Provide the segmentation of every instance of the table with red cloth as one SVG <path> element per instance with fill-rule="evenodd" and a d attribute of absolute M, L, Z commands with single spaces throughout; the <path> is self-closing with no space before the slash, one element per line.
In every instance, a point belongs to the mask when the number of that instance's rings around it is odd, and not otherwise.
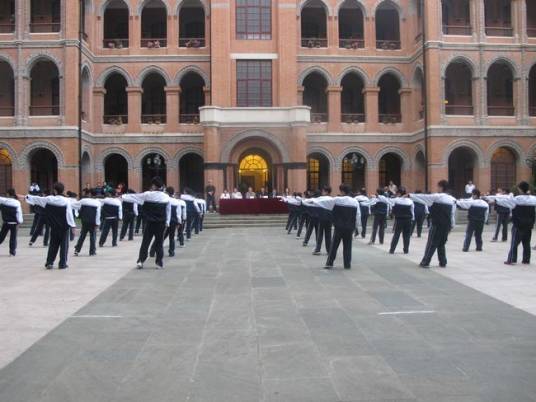
<path fill-rule="evenodd" d="M 246 214 L 250 215 L 257 214 L 284 214 L 288 213 L 288 208 L 286 203 L 277 198 L 259 198 L 255 199 L 219 199 L 219 213 L 223 215 L 236 214 Z"/>

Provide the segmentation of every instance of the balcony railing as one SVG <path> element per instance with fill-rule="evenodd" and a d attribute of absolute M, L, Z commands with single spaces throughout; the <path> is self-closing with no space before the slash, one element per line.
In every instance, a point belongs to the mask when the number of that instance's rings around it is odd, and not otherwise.
<path fill-rule="evenodd" d="M 33 116 L 55 116 L 59 115 L 59 105 L 43 105 L 41 106 L 30 106 L 30 115 Z"/>
<path fill-rule="evenodd" d="M 512 106 L 488 106 L 488 115 L 491 116 L 513 116 L 515 113 L 515 108 Z"/>
<path fill-rule="evenodd" d="M 364 48 L 365 44 L 364 39 L 358 39 L 340 38 L 339 41 L 339 46 L 340 48 L 351 49 L 357 49 Z"/>
<path fill-rule="evenodd" d="M 199 124 L 200 122 L 200 116 L 197 112 L 197 114 L 180 114 L 179 117 L 179 122 L 183 124 Z"/>
<path fill-rule="evenodd" d="M 343 123 L 352 124 L 362 123 L 365 122 L 365 114 L 363 113 L 344 113 L 342 114 L 341 115 L 341 120 Z"/>
<path fill-rule="evenodd" d="M 400 123 L 402 120 L 401 114 L 399 112 L 398 114 L 394 113 L 395 114 L 380 114 L 379 117 L 379 122 L 385 124 L 393 124 Z"/>
<path fill-rule="evenodd" d="M 513 29 L 510 25 L 510 27 L 504 27 L 486 26 L 485 31 L 486 31 L 486 35 L 491 36 L 502 36 L 504 37 L 513 36 Z"/>
<path fill-rule="evenodd" d="M 320 123 L 327 122 L 328 120 L 328 113 L 311 113 L 311 122 L 314 123 Z"/>
<path fill-rule="evenodd" d="M 128 122 L 128 115 L 124 114 L 126 115 L 104 115 L 103 118 L 103 122 L 104 124 L 113 125 L 120 125 L 127 124 Z"/>
<path fill-rule="evenodd" d="M 129 46 L 129 39 L 115 38 L 112 38 L 108 39 L 104 39 L 103 42 L 103 47 L 109 49 L 119 49 L 128 48 Z"/>
<path fill-rule="evenodd" d="M 160 48 L 167 47 L 167 38 L 143 38 L 145 39 L 141 39 L 141 47 L 148 48 Z"/>
<path fill-rule="evenodd" d="M 14 107 L 10 106 L 12 107 L 0 107 L 0 116 L 3 117 L 9 117 L 14 116 L 14 111 L 15 111 Z"/>
<path fill-rule="evenodd" d="M 164 114 L 142 114 L 141 119 L 142 124 L 165 124 L 166 122 L 166 115 Z"/>
<path fill-rule="evenodd" d="M 469 25 L 443 25 L 443 33 L 447 35 L 463 35 L 467 36 L 472 34 L 472 27 Z"/>
<path fill-rule="evenodd" d="M 445 111 L 447 115 L 473 115 L 473 106 L 471 105 L 460 105 L 450 104 L 445 106 Z"/>
<path fill-rule="evenodd" d="M 205 38 L 200 38 L 202 37 L 196 38 L 180 38 L 179 36 L 179 47 L 188 48 L 200 48 L 205 47 L 206 43 Z"/>
<path fill-rule="evenodd" d="M 376 44 L 377 49 L 386 50 L 397 50 L 401 48 L 401 42 L 398 40 L 378 40 L 377 39 Z"/>
<path fill-rule="evenodd" d="M 61 28 L 61 23 L 59 22 L 33 22 L 31 23 L 30 24 L 30 32 L 35 33 L 51 33 L 60 32 Z"/>
<path fill-rule="evenodd" d="M 302 38 L 301 41 L 301 46 L 307 48 L 326 48 L 328 43 L 328 42 L 327 38 Z"/>
<path fill-rule="evenodd" d="M 0 23 L 0 33 L 13 33 L 15 30 L 15 24 L 14 22 L 12 23 Z"/>
<path fill-rule="evenodd" d="M 532 27 L 527 27 L 527 36 L 530 37 L 536 37 L 536 27 L 530 26 Z"/>

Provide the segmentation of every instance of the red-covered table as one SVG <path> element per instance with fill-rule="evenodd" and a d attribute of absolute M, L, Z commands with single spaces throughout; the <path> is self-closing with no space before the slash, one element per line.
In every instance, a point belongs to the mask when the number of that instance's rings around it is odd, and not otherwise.
<path fill-rule="evenodd" d="M 276 198 L 261 198 L 259 199 L 221 199 L 219 202 L 219 211 L 221 215 L 238 214 L 283 214 L 288 213 L 288 209 L 287 204 Z"/>

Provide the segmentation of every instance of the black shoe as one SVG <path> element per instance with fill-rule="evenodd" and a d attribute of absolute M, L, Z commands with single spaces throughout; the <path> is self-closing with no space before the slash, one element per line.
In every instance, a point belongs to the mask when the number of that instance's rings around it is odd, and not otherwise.
<path fill-rule="evenodd" d="M 16 255 L 16 253 L 10 253 L 10 255 L 9 253 L 10 257 L 15 257 Z"/>
<path fill-rule="evenodd" d="M 99 243 L 99 247 L 101 248 L 105 245 L 104 244 Z"/>
<path fill-rule="evenodd" d="M 439 264 L 439 267 L 442 268 L 446 268 L 447 264 Z"/>
<path fill-rule="evenodd" d="M 169 257 L 174 257 L 175 255 L 175 253 L 171 252 L 167 255 L 169 255 Z"/>
<path fill-rule="evenodd" d="M 321 252 L 320 251 L 316 251 L 316 250 L 311 254 L 317 256 L 321 255 Z"/>
<path fill-rule="evenodd" d="M 507 265 L 515 265 L 516 263 L 515 262 L 505 261 L 504 264 Z"/>
<path fill-rule="evenodd" d="M 477 252 L 481 252 L 484 250 L 480 248 L 481 249 L 476 249 Z"/>
<path fill-rule="evenodd" d="M 98 254 L 96 253 L 90 253 L 89 256 L 95 256 Z"/>
<path fill-rule="evenodd" d="M 79 255 L 79 251 L 75 250 L 74 252 L 74 256 L 78 256 Z"/>
<path fill-rule="evenodd" d="M 430 265 L 429 264 L 425 264 L 421 262 L 419 265 L 421 268 L 425 269 L 429 269 L 430 267 Z"/>
<path fill-rule="evenodd" d="M 150 252 L 150 257 L 153 258 L 155 257 L 155 252 Z"/>
<path fill-rule="evenodd" d="M 32 247 L 33 246 L 33 242 L 30 241 L 28 245 L 30 246 L 28 247 Z"/>
<path fill-rule="evenodd" d="M 406 255 L 409 254 L 409 250 L 405 250 L 403 253 Z"/>
<path fill-rule="evenodd" d="M 527 265 L 531 264 L 530 263 L 530 261 L 522 261 L 522 264 Z"/>
<path fill-rule="evenodd" d="M 307 247 L 308 244 L 305 242 L 303 242 L 302 245 L 303 247 Z"/>
<path fill-rule="evenodd" d="M 389 254 L 394 254 L 395 253 L 392 249 L 391 251 L 390 249 Z"/>
<path fill-rule="evenodd" d="M 66 269 L 70 266 L 67 265 L 63 265 L 65 266 L 61 266 L 57 267 L 61 270 L 62 269 Z"/>
<path fill-rule="evenodd" d="M 462 249 L 463 252 L 468 252 L 468 249 Z"/>
<path fill-rule="evenodd" d="M 157 262 L 156 264 L 156 268 L 157 270 L 164 269 L 164 267 L 162 262 Z"/>
<path fill-rule="evenodd" d="M 351 268 L 351 266 L 345 266 L 344 269 L 346 270 L 350 270 Z"/>
<path fill-rule="evenodd" d="M 54 269 L 53 268 L 53 264 L 47 264 L 49 263 L 45 264 L 45 268 L 48 270 Z"/>
<path fill-rule="evenodd" d="M 491 240 L 491 242 L 495 242 L 499 241 L 495 238 Z"/>
<path fill-rule="evenodd" d="M 328 270 L 333 269 L 333 265 L 326 264 L 324 267 L 324 269 Z"/>

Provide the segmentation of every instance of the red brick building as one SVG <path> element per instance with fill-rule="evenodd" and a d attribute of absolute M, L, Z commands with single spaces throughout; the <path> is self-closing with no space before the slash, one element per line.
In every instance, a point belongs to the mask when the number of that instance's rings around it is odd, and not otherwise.
<path fill-rule="evenodd" d="M 326 182 L 336 186 L 342 181 L 371 190 L 392 180 L 411 189 L 424 188 L 425 157 L 424 110 L 428 111 L 428 166 L 430 186 L 441 178 L 449 178 L 458 192 L 469 178 L 485 191 L 532 177 L 530 160 L 536 152 L 536 2 L 527 0 L 426 0 L 424 10 L 418 0 L 84 0 L 83 19 L 82 119 L 83 123 L 83 182 L 124 182 L 134 189 L 143 189 L 151 177 L 159 174 L 178 189 L 188 185 L 200 191 L 210 178 L 219 190 L 247 184 L 300 191 Z M 75 190 L 78 186 L 78 50 L 79 0 L 8 0 L 0 2 L 0 193 L 13 184 L 21 191 L 33 180 L 45 187 L 59 179 Z M 423 25 L 425 29 L 427 75 L 423 70 Z"/>

